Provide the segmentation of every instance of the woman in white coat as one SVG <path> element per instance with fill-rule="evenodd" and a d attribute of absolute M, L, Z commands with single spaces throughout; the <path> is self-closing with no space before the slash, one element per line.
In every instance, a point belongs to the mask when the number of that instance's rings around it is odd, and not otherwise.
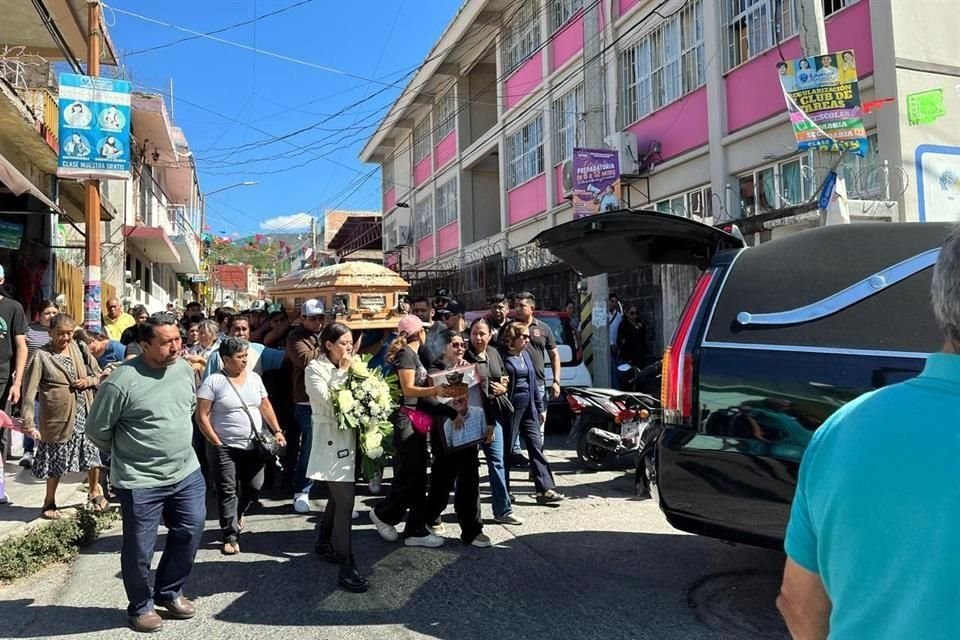
<path fill-rule="evenodd" d="M 353 342 L 351 330 L 342 323 L 334 323 L 325 328 L 319 338 L 321 354 L 306 367 L 305 374 L 305 388 L 311 404 L 313 433 L 307 472 L 309 479 L 327 482 L 330 496 L 319 529 L 316 552 L 330 562 L 340 564 L 338 583 L 341 587 L 355 593 L 366 592 L 370 583 L 357 571 L 352 551 L 351 539 L 352 517 L 355 495 L 355 480 L 358 440 L 356 430 L 340 430 L 331 395 L 347 381 L 352 360 Z"/>

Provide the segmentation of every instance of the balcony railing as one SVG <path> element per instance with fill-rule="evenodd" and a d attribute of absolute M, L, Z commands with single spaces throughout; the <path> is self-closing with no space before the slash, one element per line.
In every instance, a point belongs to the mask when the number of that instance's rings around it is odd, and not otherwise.
<path fill-rule="evenodd" d="M 33 113 L 36 120 L 38 132 L 53 150 L 58 151 L 59 147 L 58 127 L 59 123 L 59 109 L 57 100 L 48 89 L 31 89 L 17 88 L 18 93 Z"/>

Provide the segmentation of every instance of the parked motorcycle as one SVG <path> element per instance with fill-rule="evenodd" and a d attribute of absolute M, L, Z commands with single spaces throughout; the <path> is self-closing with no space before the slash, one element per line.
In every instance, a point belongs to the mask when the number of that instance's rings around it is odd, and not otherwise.
<path fill-rule="evenodd" d="M 612 468 L 623 463 L 624 459 L 632 460 L 639 451 L 639 434 L 644 431 L 659 407 L 658 400 L 649 394 L 611 389 L 582 388 L 566 388 L 566 397 L 574 417 L 567 442 L 576 445 L 578 459 L 587 469 L 595 471 Z"/>

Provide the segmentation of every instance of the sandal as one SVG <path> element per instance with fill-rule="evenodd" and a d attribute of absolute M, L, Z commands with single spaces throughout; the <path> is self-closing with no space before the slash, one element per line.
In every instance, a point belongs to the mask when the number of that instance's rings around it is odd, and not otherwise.
<path fill-rule="evenodd" d="M 240 548 L 238 543 L 234 542 L 228 542 L 224 543 L 222 551 L 223 555 L 235 555 L 240 552 Z"/>
<path fill-rule="evenodd" d="M 238 524 L 238 529 L 241 533 L 246 527 L 246 523 L 245 516 L 241 516 L 239 519 Z"/>
<path fill-rule="evenodd" d="M 110 509 L 110 505 L 107 499 L 102 495 L 97 495 L 90 498 L 89 503 L 93 511 L 101 513 Z"/>
<path fill-rule="evenodd" d="M 60 520 L 63 516 L 56 504 L 50 504 L 44 505 L 41 509 L 41 518 L 47 520 Z"/>

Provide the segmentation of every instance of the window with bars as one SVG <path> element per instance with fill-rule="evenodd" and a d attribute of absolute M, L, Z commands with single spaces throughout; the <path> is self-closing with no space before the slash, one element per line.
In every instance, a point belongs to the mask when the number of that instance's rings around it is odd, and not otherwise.
<path fill-rule="evenodd" d="M 429 115 L 415 125 L 413 134 L 414 142 L 414 162 L 417 163 L 430 155 L 432 148 L 430 124 L 431 120 Z"/>
<path fill-rule="evenodd" d="M 818 184 L 814 169 L 810 166 L 810 157 L 806 154 L 792 159 L 761 167 L 738 177 L 740 216 L 750 216 L 804 203 L 814 197 Z"/>
<path fill-rule="evenodd" d="M 572 158 L 573 149 L 584 139 L 585 131 L 585 122 L 582 116 L 584 109 L 584 88 L 582 83 L 576 87 L 552 102 L 554 135 L 553 144 L 553 164 L 556 165 Z"/>
<path fill-rule="evenodd" d="M 534 54 L 541 45 L 541 37 L 539 13 L 537 0 L 523 0 L 523 4 L 513 16 L 511 22 L 504 28 L 503 43 L 503 63 L 507 74 L 513 71 Z"/>
<path fill-rule="evenodd" d="M 798 0 L 723 0 L 723 14 L 726 43 L 726 56 L 725 65 L 728 71 L 765 51 L 774 45 L 795 35 L 798 31 Z M 850 0 L 836 0 L 841 3 Z"/>
<path fill-rule="evenodd" d="M 703 0 L 694 0 L 684 5 L 681 10 L 663 22 L 646 36 L 620 53 L 620 92 L 621 126 L 626 127 L 705 84 L 705 66 L 703 44 Z"/>
<path fill-rule="evenodd" d="M 584 5 L 584 0 L 549 0 L 550 4 L 550 27 L 551 33 L 554 33 L 566 24 Z"/>
<path fill-rule="evenodd" d="M 382 191 L 385 193 L 394 187 L 394 164 L 393 159 L 386 161 L 381 165 L 382 177 Z"/>
<path fill-rule="evenodd" d="M 437 101 L 434 108 L 434 122 L 437 123 L 434 132 L 434 145 L 438 144 L 450 133 L 454 130 L 456 115 L 455 88 L 451 87 L 448 91 L 441 96 Z"/>
<path fill-rule="evenodd" d="M 507 138 L 507 190 L 512 189 L 544 172 L 543 131 L 543 117 L 539 116 L 529 122 Z"/>
<path fill-rule="evenodd" d="M 416 239 L 420 240 L 433 234 L 433 198 L 431 194 L 416 202 L 415 219 L 415 227 Z"/>
<path fill-rule="evenodd" d="M 437 227 L 441 228 L 457 220 L 458 215 L 457 182 L 457 178 L 453 178 L 437 188 L 436 193 L 436 207 Z"/>

